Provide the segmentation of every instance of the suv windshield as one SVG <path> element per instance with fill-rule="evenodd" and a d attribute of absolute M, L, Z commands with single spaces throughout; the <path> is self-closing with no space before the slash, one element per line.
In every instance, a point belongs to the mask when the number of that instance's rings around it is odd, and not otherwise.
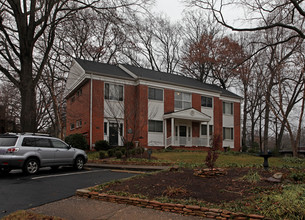
<path fill-rule="evenodd" d="M 14 146 L 16 143 L 18 137 L 0 137 L 0 147 L 7 146 Z"/>

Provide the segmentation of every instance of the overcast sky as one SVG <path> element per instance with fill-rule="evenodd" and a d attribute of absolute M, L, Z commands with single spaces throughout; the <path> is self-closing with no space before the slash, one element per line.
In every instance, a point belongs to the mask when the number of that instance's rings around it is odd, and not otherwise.
<path fill-rule="evenodd" d="M 170 17 L 172 21 L 176 21 L 180 19 L 181 19 L 181 14 L 184 8 L 184 5 L 178 0 L 156 0 L 156 6 L 155 8 L 156 12 L 161 12 L 165 14 L 169 17 Z"/>

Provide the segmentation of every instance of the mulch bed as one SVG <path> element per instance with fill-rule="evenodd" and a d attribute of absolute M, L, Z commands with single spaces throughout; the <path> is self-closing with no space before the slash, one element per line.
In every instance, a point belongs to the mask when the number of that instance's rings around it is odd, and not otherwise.
<path fill-rule="evenodd" d="M 147 196 L 150 199 L 154 199 L 158 197 L 166 196 L 172 199 L 188 199 L 190 198 L 211 203 L 222 203 L 240 199 L 247 198 L 258 193 L 258 190 L 274 190 L 281 187 L 281 184 L 274 183 L 265 181 L 265 178 L 271 177 L 275 172 L 282 172 L 285 180 L 290 171 L 285 169 L 273 171 L 266 171 L 260 168 L 228 168 L 226 175 L 214 177 L 206 178 L 195 176 L 192 169 L 181 168 L 177 171 L 166 171 L 151 175 L 147 175 L 127 180 L 120 183 L 116 183 L 108 186 L 100 192 L 106 192 L 110 190 L 127 192 L 133 194 L 139 194 Z M 263 180 L 254 183 L 250 183 L 242 179 L 250 170 L 258 172 Z"/>

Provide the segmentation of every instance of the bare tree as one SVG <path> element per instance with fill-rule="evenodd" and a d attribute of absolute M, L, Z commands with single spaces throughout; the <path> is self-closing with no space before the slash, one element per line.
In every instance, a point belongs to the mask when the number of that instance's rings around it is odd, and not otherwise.
<path fill-rule="evenodd" d="M 180 47 L 182 42 L 181 35 L 181 28 L 179 24 L 171 24 L 168 18 L 165 18 L 161 16 L 154 16 L 149 13 L 145 19 L 141 19 L 137 17 L 131 17 L 135 22 L 130 31 L 132 31 L 132 35 L 131 41 L 134 42 L 135 47 L 125 51 L 125 55 L 127 58 L 127 62 L 128 62 L 134 65 L 152 69 L 152 70 L 161 71 L 169 73 L 178 73 L 178 65 L 180 53 Z"/>
<path fill-rule="evenodd" d="M 259 31 L 268 29 L 279 28 L 286 29 L 290 34 L 286 36 L 287 37 L 276 43 L 286 42 L 294 38 L 305 38 L 304 29 L 304 22 L 305 14 L 303 2 L 295 0 L 258 0 L 260 1 L 252 0 L 242 0 L 238 1 L 230 0 L 185 0 L 191 6 L 199 7 L 199 8 L 211 11 L 215 19 L 224 26 L 234 31 Z M 235 17 L 232 18 L 232 13 L 229 13 L 229 10 L 236 10 L 238 7 L 239 13 L 235 13 Z M 242 21 L 243 25 L 234 23 L 237 19 Z"/>
<path fill-rule="evenodd" d="M 36 87 L 43 73 L 44 68 L 47 62 L 49 54 L 54 43 L 57 28 L 60 23 L 72 18 L 74 14 L 83 9 L 90 8 L 97 10 L 114 10 L 117 8 L 130 7 L 133 5 L 139 5 L 146 0 L 129 0 L 105 1 L 101 2 L 97 0 L 52 0 L 48 1 L 26 0 L 19 1 L 11 0 L 1 0 L 0 3 L 0 71 L 19 89 L 21 96 L 21 126 L 23 131 L 36 131 L 37 127 L 36 110 L 37 112 L 36 97 Z M 38 53 L 37 44 L 41 41 L 47 42 L 44 53 Z"/>

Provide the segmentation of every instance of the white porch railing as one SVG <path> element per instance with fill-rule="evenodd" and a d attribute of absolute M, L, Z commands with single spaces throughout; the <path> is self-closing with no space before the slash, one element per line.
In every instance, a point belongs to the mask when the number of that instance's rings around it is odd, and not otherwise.
<path fill-rule="evenodd" d="M 166 140 L 166 147 L 173 146 L 181 146 L 192 147 L 190 146 L 204 147 L 202 146 L 208 147 L 209 145 L 208 140 L 207 138 L 195 137 L 175 137 L 174 139 L 174 143 L 172 143 L 172 138 L 170 137 L 169 136 Z"/>

